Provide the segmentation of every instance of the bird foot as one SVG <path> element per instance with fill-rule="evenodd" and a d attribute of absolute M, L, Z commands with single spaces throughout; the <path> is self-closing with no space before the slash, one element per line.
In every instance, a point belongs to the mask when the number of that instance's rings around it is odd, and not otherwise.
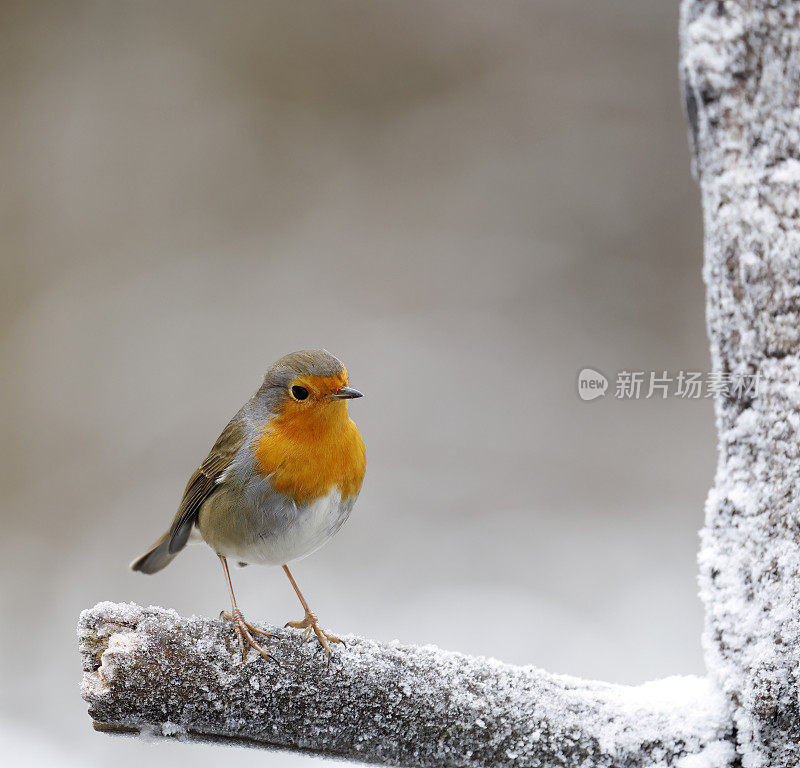
<path fill-rule="evenodd" d="M 220 615 L 220 617 L 232 622 L 237 635 L 242 657 L 242 662 L 246 661 L 247 651 L 245 643 L 259 652 L 261 656 L 268 660 L 272 658 L 252 637 L 251 632 L 262 635 L 267 638 L 272 638 L 270 634 L 253 626 L 245 620 L 243 615 L 240 609 L 234 608 L 232 612 L 223 611 Z"/>
<path fill-rule="evenodd" d="M 314 614 L 307 612 L 303 620 L 297 621 L 290 621 L 285 624 L 285 627 L 292 627 L 298 629 L 304 629 L 303 640 L 306 641 L 314 634 L 322 646 L 328 658 L 330 657 L 330 647 L 329 643 L 337 643 L 345 645 L 344 641 L 334 635 L 326 633 L 319 627 L 317 618 Z"/>

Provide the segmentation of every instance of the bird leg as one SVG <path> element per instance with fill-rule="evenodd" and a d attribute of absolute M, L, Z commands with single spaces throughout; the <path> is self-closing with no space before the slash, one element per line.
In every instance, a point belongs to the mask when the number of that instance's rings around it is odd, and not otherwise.
<path fill-rule="evenodd" d="M 317 618 L 311 611 L 308 605 L 287 566 L 283 564 L 283 569 L 288 577 L 305 611 L 305 616 L 303 620 L 287 622 L 285 626 L 305 630 L 303 637 L 304 640 L 309 640 L 313 631 L 323 648 L 327 657 L 330 657 L 330 647 L 329 643 L 339 643 L 344 645 L 344 641 L 333 635 L 326 633 L 319 627 Z"/>
<path fill-rule="evenodd" d="M 231 601 L 232 608 L 230 613 L 222 612 L 221 617 L 232 622 L 236 631 L 243 663 L 246 659 L 247 651 L 245 640 L 250 647 L 256 649 L 266 660 L 272 657 L 253 639 L 251 632 L 263 635 L 268 638 L 272 638 L 270 634 L 254 627 L 246 621 L 236 602 L 226 558 L 218 554 L 222 565 Z"/>

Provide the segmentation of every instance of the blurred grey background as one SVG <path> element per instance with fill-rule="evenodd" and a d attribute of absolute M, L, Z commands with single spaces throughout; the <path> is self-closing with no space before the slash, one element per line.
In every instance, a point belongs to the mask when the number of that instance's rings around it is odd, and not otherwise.
<path fill-rule="evenodd" d="M 324 346 L 346 361 L 353 384 L 369 395 L 350 406 L 368 445 L 369 468 L 362 496 L 348 525 L 321 551 L 296 565 L 295 575 L 327 629 L 445 647 L 570 674 L 634 683 L 670 674 L 702 672 L 701 613 L 695 582 L 696 537 L 715 459 L 711 401 L 579 401 L 574 388 L 578 369 L 708 369 L 703 309 L 699 196 L 691 177 L 677 82 L 677 4 L 654 0 L 375 3 L 364 0 L 317 2 L 4 2 L 0 7 L 2 386 L 2 591 L 0 743 L 21 764 L 167 766 L 182 758 L 205 767 L 234 756 L 224 748 L 107 737 L 93 732 L 80 695 L 75 626 L 79 610 L 103 599 L 162 604 L 182 612 L 215 615 L 227 604 L 219 563 L 207 547 L 191 548 L 154 578 L 128 572 L 127 564 L 169 524 L 187 477 L 274 359 L 298 347 Z M 233 575 L 247 615 L 280 623 L 301 613 L 280 570 L 248 568 Z M 307 764 L 319 758 L 239 749 L 237 766 Z"/>

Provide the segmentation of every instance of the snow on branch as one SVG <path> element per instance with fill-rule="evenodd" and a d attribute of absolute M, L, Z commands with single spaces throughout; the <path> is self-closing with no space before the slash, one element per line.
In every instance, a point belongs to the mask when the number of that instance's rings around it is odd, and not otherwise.
<path fill-rule="evenodd" d="M 347 647 L 336 646 L 329 664 L 316 643 L 302 643 L 299 631 L 275 629 L 270 646 L 280 664 L 266 661 L 253 651 L 242 664 L 234 632 L 227 621 L 205 618 L 182 618 L 170 609 L 104 602 L 81 614 L 78 630 L 84 665 L 83 693 L 97 726 L 103 730 L 142 731 L 185 738 L 220 737 L 406 766 L 614 766 L 727 766 L 733 755 L 728 712 L 721 697 L 701 678 L 683 677 L 632 687 L 591 682 L 436 649 L 346 637 Z"/>

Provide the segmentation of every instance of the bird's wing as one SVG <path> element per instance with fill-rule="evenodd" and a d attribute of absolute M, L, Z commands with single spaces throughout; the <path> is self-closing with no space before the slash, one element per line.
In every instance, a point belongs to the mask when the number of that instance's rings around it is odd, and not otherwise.
<path fill-rule="evenodd" d="M 215 492 L 223 478 L 225 472 L 231 464 L 244 443 L 245 437 L 245 422 L 241 410 L 226 426 L 212 448 L 208 456 L 189 479 L 177 512 L 168 533 L 169 544 L 168 551 L 173 555 L 185 546 L 200 509 L 205 501 Z"/>

